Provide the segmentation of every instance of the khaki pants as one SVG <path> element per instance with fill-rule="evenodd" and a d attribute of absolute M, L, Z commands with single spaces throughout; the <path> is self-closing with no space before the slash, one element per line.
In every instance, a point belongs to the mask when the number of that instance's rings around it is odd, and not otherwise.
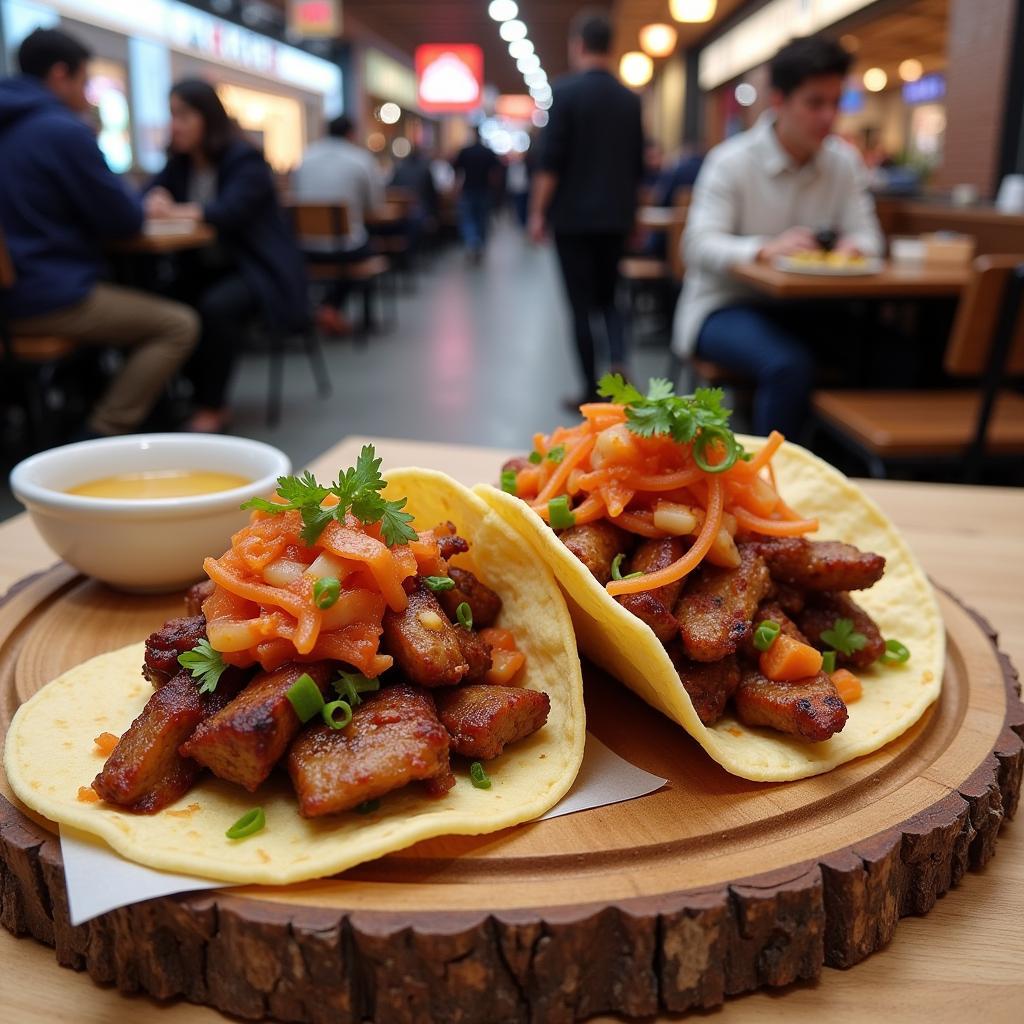
<path fill-rule="evenodd" d="M 197 342 L 200 324 L 197 314 L 185 305 L 139 291 L 108 284 L 98 284 L 87 298 L 79 304 L 55 312 L 13 321 L 10 325 L 13 333 L 21 336 L 56 335 L 84 343 L 127 349 L 124 365 L 94 408 L 88 425 L 100 434 L 131 433 L 148 415 L 164 387 L 189 355 Z"/>

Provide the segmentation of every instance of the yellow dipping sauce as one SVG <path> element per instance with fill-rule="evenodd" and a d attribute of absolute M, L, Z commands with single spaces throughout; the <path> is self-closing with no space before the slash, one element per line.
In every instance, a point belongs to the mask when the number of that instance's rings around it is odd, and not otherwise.
<path fill-rule="evenodd" d="M 197 471 L 172 469 L 113 475 L 70 488 L 65 493 L 88 497 L 127 500 L 146 500 L 185 497 L 224 491 L 242 486 L 251 482 L 251 478 L 235 474 L 215 471 Z"/>

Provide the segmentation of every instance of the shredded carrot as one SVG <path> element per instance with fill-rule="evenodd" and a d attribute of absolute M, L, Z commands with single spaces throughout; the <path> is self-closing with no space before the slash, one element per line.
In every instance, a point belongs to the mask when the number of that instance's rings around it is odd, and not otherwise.
<path fill-rule="evenodd" d="M 655 526 L 653 520 L 653 513 L 646 511 L 624 512 L 614 520 L 615 524 L 628 531 L 650 539 L 661 539 L 670 535 L 666 532 Z"/>
<path fill-rule="evenodd" d="M 756 476 L 761 469 L 769 465 L 770 461 L 785 439 L 781 433 L 773 430 L 770 434 L 764 445 L 749 462 L 740 461 L 732 468 L 737 475 L 750 476 Z"/>
<path fill-rule="evenodd" d="M 819 525 L 817 519 L 778 520 L 755 515 L 742 507 L 736 506 L 732 511 L 739 526 L 748 531 L 763 534 L 769 536 L 799 536 L 806 533 L 816 531 Z"/>
<path fill-rule="evenodd" d="M 567 451 L 565 456 L 537 495 L 535 504 L 545 503 L 561 492 L 572 469 L 579 464 L 592 452 L 596 438 L 590 437 L 579 442 L 571 451 Z"/>
<path fill-rule="evenodd" d="M 863 692 L 860 679 L 846 668 L 840 668 L 831 673 L 830 678 L 840 697 L 847 704 L 854 703 L 860 699 Z"/>
<path fill-rule="evenodd" d="M 95 803 L 99 801 L 100 797 L 92 788 L 83 786 L 78 788 L 77 797 L 78 800 L 85 803 Z"/>
<path fill-rule="evenodd" d="M 109 732 L 104 732 L 94 738 L 94 743 L 99 753 L 106 757 L 110 755 L 119 742 L 119 737 Z"/>

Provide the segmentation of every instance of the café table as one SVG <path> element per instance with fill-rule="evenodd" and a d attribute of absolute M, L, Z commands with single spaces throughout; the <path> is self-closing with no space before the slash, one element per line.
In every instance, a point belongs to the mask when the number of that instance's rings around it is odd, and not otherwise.
<path fill-rule="evenodd" d="M 714 1015 L 724 1023 L 790 1024 L 859 1024 L 880 1015 L 903 1024 L 956 1024 L 984 1018 L 987 1024 L 1018 1022 L 1024 998 L 1024 928 L 1024 822 L 1019 819 L 1003 827 L 996 856 L 981 873 L 970 873 L 924 917 L 902 920 L 890 945 L 849 970 L 824 969 L 819 981 L 732 997 Z M 867 480 L 860 485 L 894 520 L 933 579 L 986 617 L 1001 635 L 1001 645 L 1018 666 L 1024 666 L 1024 533 L 1024 490 Z M 81 1024 L 101 1024 L 120 1018 L 144 1024 L 206 1024 L 226 1019 L 216 1011 L 182 1002 L 166 1004 L 95 985 L 86 975 L 59 968 L 52 951 L 27 938 L 18 940 L 0 928 L 0 1022 L 69 1021 Z M 401 440 L 373 439 L 385 465 L 417 465 L 444 470 L 457 463 L 459 476 L 466 484 L 493 478 L 509 452 Z M 45 569 L 55 561 L 26 514 L 0 524 L 0 594 L 23 576 Z M 319 477 L 333 477 L 340 466 L 352 464 L 366 438 L 346 438 L 310 465 Z"/>
<path fill-rule="evenodd" d="M 639 227 L 651 230 L 665 230 L 678 220 L 685 217 L 685 210 L 675 207 L 651 206 L 642 206 L 637 209 L 636 222 Z"/>
<path fill-rule="evenodd" d="M 795 273 L 779 269 L 768 263 L 742 263 L 732 268 L 733 277 L 769 298 L 782 300 L 797 299 L 825 300 L 830 299 L 899 299 L 957 297 L 966 285 L 971 272 L 969 264 L 948 266 L 886 262 L 878 273 L 851 275 L 823 275 Z"/>
<path fill-rule="evenodd" d="M 208 224 L 197 222 L 147 221 L 141 234 L 111 244 L 110 250 L 117 254 L 148 254 L 159 255 L 202 248 L 213 244 L 216 239 L 216 230 Z"/>

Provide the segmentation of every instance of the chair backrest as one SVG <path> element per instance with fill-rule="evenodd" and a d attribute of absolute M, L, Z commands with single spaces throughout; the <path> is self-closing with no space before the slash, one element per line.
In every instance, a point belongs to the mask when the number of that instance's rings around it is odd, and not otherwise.
<path fill-rule="evenodd" d="M 302 239 L 335 239 L 345 236 L 349 233 L 349 221 L 347 207 L 343 204 L 292 203 L 289 207 L 295 234 Z"/>
<path fill-rule="evenodd" d="M 0 229 L 0 290 L 6 290 L 14 286 L 16 276 L 13 262 L 6 244 L 2 229 Z"/>
<path fill-rule="evenodd" d="M 949 375 L 961 377 L 977 377 L 984 374 L 1000 320 L 1004 296 L 1011 271 L 1024 262 L 1024 255 L 984 255 L 973 260 L 971 278 L 961 296 L 945 354 L 944 365 Z M 1009 376 L 1024 376 L 1024 303 L 1017 313 L 1016 325 L 1008 353 L 1005 372 Z"/>

